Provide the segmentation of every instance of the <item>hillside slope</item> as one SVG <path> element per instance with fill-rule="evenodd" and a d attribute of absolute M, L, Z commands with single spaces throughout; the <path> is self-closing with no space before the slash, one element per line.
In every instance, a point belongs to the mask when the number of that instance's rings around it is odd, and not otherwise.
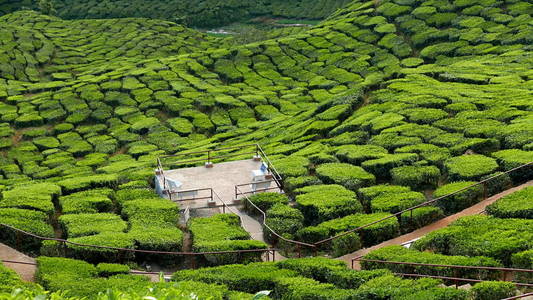
<path fill-rule="evenodd" d="M 237 1 L 203 0 L 186 1 L 182 0 L 150 0 L 148 6 L 145 1 L 107 0 L 102 1 L 90 0 L 54 0 L 54 6 L 57 11 L 58 16 L 68 19 L 117 18 L 140 17 L 163 19 L 171 21 L 175 21 L 195 27 L 206 27 L 223 25 L 257 16 L 269 16 L 289 18 L 318 19 L 324 19 L 339 8 L 350 2 L 350 0 L 292 0 L 288 1 L 274 0 L 261 0 L 257 1 L 251 0 Z M 32 0 L 9 0 L 4 3 L 0 3 L 0 15 L 12 12 L 22 8 L 36 8 Z"/>
<path fill-rule="evenodd" d="M 454 181 L 476 181 L 486 176 L 533 160 L 533 105 L 531 40 L 532 34 L 531 4 L 525 1 L 430 1 L 397 0 L 376 2 L 354 1 L 319 25 L 301 33 L 271 40 L 229 48 L 213 39 L 171 23 L 138 19 L 92 21 L 67 21 L 21 12 L 0 17 L 3 27 L 32 42 L 19 44 L 14 38 L 2 46 L 3 55 L 18 54 L 13 65 L 11 58 L 5 59 L 11 66 L 0 78 L 0 189 L 11 190 L 15 185 L 34 180 L 68 183 L 79 180 L 88 188 L 116 182 L 147 181 L 152 175 L 156 157 L 161 154 L 254 142 L 263 144 L 287 183 L 288 192 L 307 185 L 336 183 L 353 190 L 377 183 L 393 183 L 408 186 L 414 190 Z M 366 207 L 367 213 L 391 213 L 399 207 Z M 51 78 L 40 77 L 40 61 L 41 56 L 45 75 L 51 72 Z M 15 207 L 19 205 L 0 200 L 0 207 Z M 323 218 L 342 217 L 344 213 L 327 215 Z M 102 180 L 94 183 L 91 174 Z M 466 151 L 478 154 L 463 156 Z M 108 30 L 118 23 L 117 30 Z"/>

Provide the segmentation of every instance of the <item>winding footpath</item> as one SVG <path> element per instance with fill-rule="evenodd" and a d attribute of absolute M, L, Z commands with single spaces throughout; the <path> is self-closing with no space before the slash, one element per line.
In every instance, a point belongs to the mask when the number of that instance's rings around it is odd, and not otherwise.
<path fill-rule="evenodd" d="M 373 250 L 392 245 L 398 245 L 406 243 L 410 241 L 418 239 L 431 232 L 447 226 L 454 221 L 461 217 L 483 213 L 486 207 L 492 203 L 505 196 L 529 186 L 533 186 L 533 180 L 524 184 L 507 190 L 478 203 L 456 214 L 449 216 L 429 225 L 412 232 L 384 242 L 369 248 L 362 249 L 347 255 L 337 258 L 344 261 L 350 266 L 352 258 L 359 257 L 368 253 Z M 5 266 L 13 270 L 20 275 L 23 280 L 33 282 L 36 270 L 35 259 L 24 254 L 12 248 L 0 243 L 0 261 L 7 260 L 28 263 L 30 264 L 25 264 L 2 262 Z M 258 226 L 255 222 L 260 223 L 254 220 L 251 224 L 249 229 L 252 233 L 254 238 L 261 239 Z M 356 262 L 355 269 L 360 269 L 360 265 Z M 279 259 L 284 259 L 280 257 Z"/>
<path fill-rule="evenodd" d="M 433 231 L 446 227 L 461 217 L 480 214 L 484 212 L 486 207 L 499 199 L 512 193 L 530 186 L 533 186 L 533 180 L 516 187 L 511 188 L 484 200 L 462 211 L 439 220 L 426 226 L 414 231 L 386 241 L 372 247 L 361 249 L 355 252 L 336 258 L 346 262 L 351 268 L 352 264 L 352 259 L 365 255 L 372 251 L 386 246 L 395 245 L 401 245 L 420 238 Z M 354 269 L 360 270 L 360 263 L 357 261 L 354 262 Z"/>

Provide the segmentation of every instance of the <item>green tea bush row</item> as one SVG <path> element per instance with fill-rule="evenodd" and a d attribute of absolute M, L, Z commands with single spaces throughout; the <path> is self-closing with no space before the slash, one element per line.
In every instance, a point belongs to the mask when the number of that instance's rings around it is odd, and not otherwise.
<path fill-rule="evenodd" d="M 518 191 L 499 199 L 495 202 L 487 206 L 486 210 L 489 215 L 500 218 L 516 218 L 533 219 L 533 187 L 527 187 L 522 190 Z"/>
<path fill-rule="evenodd" d="M 296 190 L 297 193 L 303 193 L 296 196 L 297 207 L 304 215 L 306 224 L 316 224 L 328 220 L 334 219 L 355 213 L 362 212 L 362 206 L 356 197 L 355 193 L 339 185 L 316 185 L 306 187 Z"/>
<path fill-rule="evenodd" d="M 311 226 L 300 229 L 296 234 L 302 241 L 311 242 L 316 242 L 346 231 L 351 230 L 389 216 L 391 215 L 387 213 L 376 213 L 374 214 L 355 214 L 321 223 L 316 226 Z M 362 229 L 357 232 L 361 239 L 363 246 L 367 247 L 388 239 L 395 237 L 399 234 L 399 224 L 397 219 L 393 217 L 381 222 Z"/>
<path fill-rule="evenodd" d="M 531 249 L 531 244 L 528 242 L 531 238 L 531 231 L 532 221 L 528 219 L 501 219 L 488 216 L 470 216 L 461 218 L 445 228 L 432 232 L 414 243 L 413 247 L 418 250 L 429 250 L 446 255 L 483 256 L 491 257 L 501 262 L 506 266 L 510 266 L 512 255 L 519 252 Z"/>
<path fill-rule="evenodd" d="M 480 256 L 473 257 L 461 256 L 450 256 L 412 250 L 398 245 L 381 248 L 373 251 L 363 257 L 365 259 L 398 262 L 447 265 L 494 267 L 502 267 L 501 263 L 492 258 Z M 361 263 L 362 268 L 368 270 L 386 268 L 396 273 L 415 274 L 421 274 L 450 277 L 473 278 L 477 278 L 483 280 L 491 280 L 499 278 L 500 272 L 493 271 L 470 269 L 458 269 L 447 267 L 418 266 L 405 264 L 394 264 L 378 262 L 363 261 Z"/>
<path fill-rule="evenodd" d="M 220 214 L 212 217 L 195 218 L 191 219 L 188 226 L 193 239 L 193 251 L 198 252 L 227 251 L 238 250 L 266 249 L 267 245 L 261 241 L 249 240 L 250 236 L 240 225 L 240 220 L 237 215 L 229 214 Z M 235 253 L 231 253 L 219 255 L 214 255 L 208 254 L 204 255 L 205 259 L 211 264 L 228 264 L 232 263 L 256 261 L 260 259 L 262 252 L 252 252 L 243 254 Z"/>

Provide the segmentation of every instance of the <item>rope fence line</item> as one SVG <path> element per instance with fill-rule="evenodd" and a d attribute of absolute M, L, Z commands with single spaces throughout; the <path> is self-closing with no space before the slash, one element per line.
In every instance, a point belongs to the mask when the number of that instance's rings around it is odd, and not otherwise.
<path fill-rule="evenodd" d="M 286 239 L 276 232 L 266 224 L 266 213 L 256 206 L 247 195 L 248 193 L 244 192 L 240 189 L 240 185 L 235 186 L 236 195 L 242 195 L 246 201 L 252 205 L 262 216 L 262 225 L 267 229 L 275 236 L 284 241 L 293 244 L 297 246 L 298 255 L 301 256 L 299 247 L 303 246 L 311 248 L 316 253 L 320 245 L 342 237 L 348 234 L 353 233 L 395 217 L 397 218 L 403 214 L 403 213 L 410 212 L 412 217 L 412 211 L 417 208 L 423 207 L 459 193 L 477 186 L 483 185 L 484 189 L 484 199 L 487 199 L 487 183 L 502 176 L 507 175 L 521 169 L 533 166 L 533 162 L 530 162 L 514 168 L 497 175 L 490 177 L 461 189 L 434 199 L 422 203 L 393 214 L 383 218 L 344 232 L 320 241 L 313 243 L 307 243 L 294 240 Z"/>
<path fill-rule="evenodd" d="M 528 167 L 533 165 L 533 161 L 497 175 L 491 177 L 477 183 L 438 198 L 433 199 L 378 220 L 323 240 L 313 243 L 307 243 L 299 241 L 287 239 L 275 232 L 271 227 L 266 224 L 266 213 L 263 211 L 252 202 L 246 194 L 244 198 L 263 216 L 262 225 L 270 231 L 273 235 L 286 242 L 301 246 L 310 247 L 316 251 L 319 245 L 341 237 L 347 234 L 358 231 L 391 218 L 400 215 L 405 212 L 430 204 L 461 192 L 476 186 L 485 184 L 491 180 L 520 169 Z M 120 251 L 135 252 L 153 254 L 184 255 L 196 255 L 234 253 L 255 252 L 264 252 L 271 251 L 274 249 L 257 249 L 245 250 L 223 251 L 201 252 L 178 252 L 166 251 L 148 250 L 124 248 L 77 243 L 63 239 L 38 236 L 34 234 L 17 228 L 8 224 L 0 223 L 0 225 L 25 235 L 41 240 L 49 240 L 81 247 L 88 247 Z M 231 208 L 221 199 L 219 200 L 232 212 Z"/>
<path fill-rule="evenodd" d="M 526 297 L 533 296 L 533 292 L 529 292 L 524 294 L 511 297 L 502 299 L 503 300 L 510 300 L 526 298 Z"/>
<path fill-rule="evenodd" d="M 131 252 L 153 254 L 175 255 L 190 256 L 208 255 L 225 254 L 251 253 L 256 252 L 262 252 L 264 253 L 269 252 L 276 251 L 278 250 L 273 248 L 265 249 L 258 249 L 236 250 L 219 251 L 201 252 L 183 252 L 148 250 L 129 248 L 124 248 L 107 246 L 97 245 L 85 244 L 69 241 L 64 239 L 45 237 L 39 236 L 34 234 L 0 222 L 0 226 L 7 228 L 36 239 L 46 241 L 44 240 L 54 241 L 65 244 L 68 244 L 80 247 L 96 248 L 103 249 L 118 251 Z"/>

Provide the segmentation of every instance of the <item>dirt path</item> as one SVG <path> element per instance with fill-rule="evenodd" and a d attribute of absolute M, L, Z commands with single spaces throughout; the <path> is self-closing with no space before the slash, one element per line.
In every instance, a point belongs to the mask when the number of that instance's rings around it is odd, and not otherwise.
<path fill-rule="evenodd" d="M 466 216 L 479 214 L 483 212 L 488 205 L 505 196 L 529 186 L 533 186 L 533 180 L 519 186 L 506 190 L 474 205 L 458 213 L 449 216 L 429 225 L 428 225 L 410 233 L 402 235 L 393 239 L 391 239 L 380 244 L 367 248 L 365 248 L 338 258 L 339 259 L 345 261 L 351 268 L 351 259 L 362 256 L 372 251 L 386 246 L 403 244 L 422 237 L 431 232 L 447 226 L 461 217 Z M 354 262 L 354 268 L 359 270 L 360 266 L 359 262 Z"/>
<path fill-rule="evenodd" d="M 31 263 L 32 264 L 25 264 L 2 262 L 5 266 L 15 271 L 25 281 L 33 282 L 36 269 L 36 265 L 30 265 L 35 263 L 35 259 L 28 256 L 12 248 L 0 243 L 0 261 L 8 260 L 13 261 Z"/>

